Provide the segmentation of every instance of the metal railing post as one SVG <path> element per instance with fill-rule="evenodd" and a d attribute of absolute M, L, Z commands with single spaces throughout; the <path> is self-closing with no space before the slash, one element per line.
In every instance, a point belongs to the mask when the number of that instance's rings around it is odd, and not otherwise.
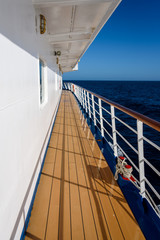
<path fill-rule="evenodd" d="M 86 114 L 88 112 L 87 107 L 86 95 L 86 91 L 84 89 L 84 94 L 85 104 Z"/>
<path fill-rule="evenodd" d="M 77 86 L 75 88 L 77 98 L 79 101 L 79 90 Z"/>
<path fill-rule="evenodd" d="M 104 137 L 104 133 L 103 124 L 103 120 L 102 109 L 102 105 L 100 97 L 98 100 L 99 102 L 99 111 L 100 117 L 101 129 L 101 133 L 102 137 Z"/>
<path fill-rule="evenodd" d="M 81 104 L 83 108 L 83 92 L 82 88 L 80 88 L 81 96 Z"/>
<path fill-rule="evenodd" d="M 81 103 L 81 96 L 80 87 L 78 87 L 78 91 L 79 99 L 80 105 Z"/>
<path fill-rule="evenodd" d="M 95 127 L 96 125 L 96 120 L 95 107 L 94 99 L 94 95 L 92 93 L 92 107 L 93 111 L 94 123 Z"/>
<path fill-rule="evenodd" d="M 145 179 L 144 162 L 144 152 L 143 135 L 143 122 L 142 122 L 139 120 L 137 120 L 137 130 L 138 136 L 137 134 L 138 148 L 138 152 L 139 168 L 139 174 L 140 188 L 140 192 L 142 197 L 145 197 Z"/>
<path fill-rule="evenodd" d="M 82 101 L 83 106 L 83 110 L 85 108 L 84 97 L 84 90 L 82 88 L 82 99 L 83 103 Z"/>
<path fill-rule="evenodd" d="M 83 107 L 83 92 L 82 88 L 80 88 L 81 92 L 81 104 Z"/>
<path fill-rule="evenodd" d="M 79 86 L 78 90 L 79 92 L 79 97 L 80 105 L 82 105 L 81 90 Z"/>
<path fill-rule="evenodd" d="M 117 145 L 116 128 L 115 117 L 115 111 L 114 106 L 111 105 L 111 115 L 112 129 L 113 143 L 114 155 L 117 157 L 118 156 Z"/>
<path fill-rule="evenodd" d="M 88 104 L 89 116 L 90 119 L 91 117 L 91 112 L 90 105 L 89 96 L 89 92 L 87 92 Z"/>

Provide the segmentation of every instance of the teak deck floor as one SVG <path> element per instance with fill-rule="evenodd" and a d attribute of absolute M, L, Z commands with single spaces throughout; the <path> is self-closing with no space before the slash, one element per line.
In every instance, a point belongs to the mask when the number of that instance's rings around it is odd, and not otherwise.
<path fill-rule="evenodd" d="M 90 239 L 92 240 L 97 239 L 145 239 L 125 199 L 112 174 L 83 116 L 80 111 L 77 103 L 73 95 L 67 91 L 63 91 L 59 108 L 50 141 L 36 196 L 35 199 L 25 239 L 27 240 L 52 239 L 71 239 L 75 240 Z"/>

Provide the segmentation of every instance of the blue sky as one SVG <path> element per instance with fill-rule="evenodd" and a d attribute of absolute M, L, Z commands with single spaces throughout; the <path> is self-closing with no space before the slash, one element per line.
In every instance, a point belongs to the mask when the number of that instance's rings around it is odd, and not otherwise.
<path fill-rule="evenodd" d="M 68 73 L 64 73 L 63 78 L 65 80 L 160 80 L 160 0 L 122 0 L 122 1 L 116 10 L 101 31 L 89 48 L 83 56 L 79 64 L 79 71 Z"/>

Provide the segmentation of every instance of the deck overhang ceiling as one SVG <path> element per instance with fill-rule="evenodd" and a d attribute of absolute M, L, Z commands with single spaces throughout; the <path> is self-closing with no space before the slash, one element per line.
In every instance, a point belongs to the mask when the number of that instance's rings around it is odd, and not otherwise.
<path fill-rule="evenodd" d="M 61 52 L 61 56 L 59 56 L 59 63 L 63 72 L 67 72 L 72 71 L 75 66 L 106 22 L 109 18 L 115 9 L 122 0 L 33 0 L 33 4 L 40 14 L 44 15 L 46 19 L 47 31 L 43 36 L 49 43 L 53 49 L 53 53 L 59 51 Z"/>

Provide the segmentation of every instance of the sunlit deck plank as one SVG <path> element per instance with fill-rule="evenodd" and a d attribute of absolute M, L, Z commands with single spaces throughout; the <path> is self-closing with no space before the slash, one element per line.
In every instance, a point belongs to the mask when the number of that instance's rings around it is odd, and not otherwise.
<path fill-rule="evenodd" d="M 62 93 L 61 101 L 52 133 L 40 181 L 27 231 L 26 239 L 44 239 L 48 240 L 53 239 L 127 239 L 144 239 L 143 235 L 122 193 L 113 177 L 113 175 L 106 162 L 103 155 L 98 146 L 84 118 L 80 113 L 78 105 L 73 95 L 66 91 Z"/>
<path fill-rule="evenodd" d="M 31 215 L 30 220 L 28 227 L 27 232 L 40 239 L 45 239 L 46 223 L 47 222 L 48 208 L 49 203 L 50 195 L 52 180 L 50 177 L 47 177 L 43 175 L 41 175 L 41 177 L 39 185 L 37 194 L 35 200 Z"/>
<path fill-rule="evenodd" d="M 72 233 L 72 239 L 84 239 L 83 219 L 81 208 L 81 200 L 79 194 L 79 189 L 77 181 L 76 169 L 75 162 L 75 158 L 73 153 L 69 153 L 69 166 L 70 178 L 70 182 L 73 184 L 70 184 L 70 188 L 71 206 L 71 215 Z"/>

